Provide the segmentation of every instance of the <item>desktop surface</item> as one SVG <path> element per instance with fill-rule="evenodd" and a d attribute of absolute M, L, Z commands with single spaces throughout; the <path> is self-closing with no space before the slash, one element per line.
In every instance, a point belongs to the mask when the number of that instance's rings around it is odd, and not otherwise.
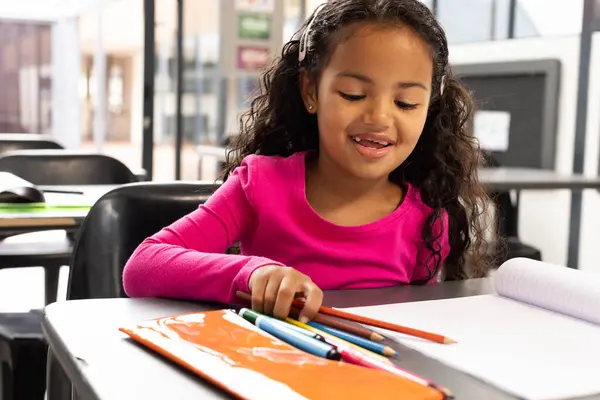
<path fill-rule="evenodd" d="M 149 319 L 183 313 L 198 312 L 224 307 L 220 305 L 160 299 L 96 299 L 53 303 L 46 308 L 43 326 L 52 351 L 59 360 L 80 396 L 87 399 L 139 398 L 150 399 L 176 398 L 180 399 L 215 398 L 232 398 L 231 396 L 193 374 L 138 344 L 119 331 L 119 327 Z M 336 307 L 350 307 L 462 297 L 493 293 L 491 279 L 474 279 L 460 282 L 449 282 L 424 286 L 402 286 L 378 289 L 356 290 L 326 292 L 324 304 Z M 452 390 L 457 399 L 478 399 L 495 400 L 516 398 L 494 387 L 394 342 L 387 342 L 400 353 L 397 361 L 398 365 Z M 588 399 L 600 399 L 599 395 Z"/>

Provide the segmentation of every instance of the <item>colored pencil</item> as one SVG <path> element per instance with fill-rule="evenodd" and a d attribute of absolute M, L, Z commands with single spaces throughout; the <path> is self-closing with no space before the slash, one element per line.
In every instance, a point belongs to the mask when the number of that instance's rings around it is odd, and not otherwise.
<path fill-rule="evenodd" d="M 360 325 L 348 323 L 348 322 L 322 314 L 318 314 L 313 317 L 313 321 L 327 326 L 353 334 L 360 337 L 379 342 L 384 340 L 383 336 Z M 290 310 L 290 315 L 297 318 L 300 313 L 300 309 L 292 306 Z"/>
<path fill-rule="evenodd" d="M 325 306 L 320 306 L 318 317 L 329 316 L 366 325 L 388 330 L 404 334 L 444 344 L 453 344 L 457 341 L 442 335 L 396 324 L 350 313 Z M 304 302 L 295 298 L 292 309 L 302 309 L 304 306 Z M 316 318 L 312 318 L 315 321 L 334 328 L 347 331 L 339 326 L 333 326 L 322 320 L 318 322 Z M 242 292 L 237 292 L 239 297 L 247 300 L 251 299 L 251 296 Z M 379 336 L 382 341 L 384 337 L 367 329 L 371 333 Z M 348 332 L 361 336 L 365 337 L 357 332 Z M 350 324 L 345 324 L 348 326 L 355 326 Z M 332 319 L 330 321 L 336 321 Z"/>
<path fill-rule="evenodd" d="M 359 325 L 347 323 L 347 322 L 320 314 L 318 314 L 312 319 L 316 322 L 340 330 L 375 341 L 383 341 L 384 337 L 378 333 Z M 240 291 L 235 294 L 240 298 L 251 303 L 251 295 Z M 295 318 L 297 318 L 302 307 L 292 307 L 290 311 L 290 315 Z"/>
<path fill-rule="evenodd" d="M 257 313 L 246 308 L 242 308 L 239 312 L 239 315 L 259 328 L 285 342 L 299 349 L 317 356 L 333 360 L 340 360 L 341 356 L 337 348 L 327 343 L 315 339 L 302 334 L 281 324 L 277 323 L 271 318 Z"/>
<path fill-rule="evenodd" d="M 380 359 L 382 362 L 391 363 L 390 359 L 386 357 L 344 340 L 338 337 L 323 331 L 292 318 L 288 317 L 285 321 L 288 323 L 307 330 L 317 333 L 321 335 L 325 338 L 325 341 L 339 348 L 345 347 L 349 347 L 373 357 Z"/>
<path fill-rule="evenodd" d="M 351 363 L 365 367 L 383 370 L 405 378 L 424 386 L 431 387 L 443 393 L 446 398 L 453 398 L 452 394 L 448 389 L 440 387 L 424 378 L 407 371 L 391 363 L 389 359 L 378 354 L 374 353 L 314 327 L 288 317 L 286 322 L 308 330 L 311 330 L 324 336 L 326 341 L 335 346 L 341 354 L 342 360 Z"/>
<path fill-rule="evenodd" d="M 400 325 L 378 320 L 371 318 L 357 315 L 325 306 L 321 306 L 318 313 L 350 321 L 396 332 L 436 342 L 444 344 L 449 344 L 456 343 L 456 341 L 445 336 Z M 293 306 L 301 309 L 305 305 L 301 300 L 295 299 L 293 302 Z"/>
<path fill-rule="evenodd" d="M 323 325 L 318 323 L 314 321 L 309 321 L 307 324 L 327 333 L 338 337 L 356 345 L 364 348 L 373 352 L 386 356 L 396 356 L 397 352 L 390 347 L 355 335 Z"/>
<path fill-rule="evenodd" d="M 395 375 L 403 377 L 423 386 L 430 387 L 439 391 L 447 398 L 452 398 L 453 396 L 451 392 L 447 389 L 439 386 L 419 376 L 400 368 L 395 365 L 382 362 L 375 358 L 367 356 L 359 352 L 354 351 L 350 351 L 346 348 L 338 348 L 341 354 L 342 360 L 351 363 L 365 367 L 375 369 L 386 371 Z"/>
<path fill-rule="evenodd" d="M 321 314 L 317 314 L 313 317 L 313 321 L 332 328 L 347 332 L 351 334 L 371 340 L 379 342 L 384 340 L 383 336 L 364 327 L 356 324 L 351 324 L 342 320 L 334 318 Z M 292 306 L 289 314 L 296 318 L 300 315 L 300 309 Z"/>
<path fill-rule="evenodd" d="M 378 342 L 384 340 L 383 336 L 360 325 L 355 324 L 351 324 L 345 321 L 327 316 L 328 315 L 318 314 L 313 317 L 313 321 L 332 328 L 347 332 L 354 335 Z M 300 313 L 300 309 L 292 306 L 290 310 L 290 315 L 297 318 Z"/>

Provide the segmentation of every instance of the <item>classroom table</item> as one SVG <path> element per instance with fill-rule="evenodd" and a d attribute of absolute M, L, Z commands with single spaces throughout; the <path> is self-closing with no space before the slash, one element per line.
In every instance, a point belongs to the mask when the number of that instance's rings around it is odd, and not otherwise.
<path fill-rule="evenodd" d="M 191 373 L 138 344 L 117 330 L 120 326 L 132 324 L 143 320 L 182 313 L 219 309 L 220 305 L 160 299 L 93 299 L 57 302 L 46 307 L 42 325 L 51 351 L 59 361 L 71 382 L 78 398 L 95 400 L 130 399 L 161 400 L 166 398 L 181 399 L 222 399 L 233 398 Z M 402 286 L 378 289 L 326 292 L 324 303 L 336 307 L 351 307 L 461 297 L 493 293 L 492 280 L 485 278 L 456 282 L 447 282 L 426 286 Z M 396 343 L 388 343 L 400 353 L 398 360 L 399 365 L 451 389 L 458 399 L 508 400 L 516 398 L 465 374 Z M 586 399 L 600 399 L 600 396 Z"/>
<path fill-rule="evenodd" d="M 5 212 L 0 210 L 0 235 L 12 235 L 22 233 L 26 233 L 34 231 L 62 229 L 67 230 L 76 230 L 85 218 L 89 210 L 84 207 L 72 208 L 51 208 L 47 210 L 23 211 L 16 212 L 14 211 Z M 77 202 L 82 195 L 84 199 L 83 204 L 91 206 L 98 199 L 111 190 L 119 185 L 86 185 L 84 186 L 38 186 L 43 190 L 51 189 L 58 190 L 74 190 L 81 191 L 85 194 L 70 194 L 46 193 L 45 196 L 49 202 L 55 204 L 65 200 L 71 200 L 76 198 Z"/>

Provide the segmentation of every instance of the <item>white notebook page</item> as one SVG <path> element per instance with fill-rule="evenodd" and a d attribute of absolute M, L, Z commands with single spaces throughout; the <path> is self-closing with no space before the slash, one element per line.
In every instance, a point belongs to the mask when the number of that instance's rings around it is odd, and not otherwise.
<path fill-rule="evenodd" d="M 458 341 L 455 345 L 444 345 L 386 331 L 382 333 L 426 355 L 482 380 L 516 396 L 527 399 L 538 400 L 571 398 L 600 393 L 600 326 L 562 314 L 494 294 L 462 298 L 346 309 L 350 312 L 442 334 Z M 555 291 L 542 291 L 546 299 L 566 299 L 572 310 L 589 310 L 584 307 L 577 307 L 578 301 L 570 301 L 569 295 Z M 522 287 L 523 280 L 511 279 L 512 292 L 525 296 L 530 292 Z"/>

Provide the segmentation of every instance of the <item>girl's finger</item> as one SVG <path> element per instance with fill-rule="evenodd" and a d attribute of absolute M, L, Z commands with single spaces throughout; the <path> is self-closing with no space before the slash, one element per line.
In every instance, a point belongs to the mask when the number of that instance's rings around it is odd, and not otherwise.
<path fill-rule="evenodd" d="M 305 304 L 299 315 L 300 321 L 305 322 L 313 319 L 317 313 L 322 304 L 323 298 L 323 292 L 310 280 L 304 283 L 303 291 L 306 296 Z"/>
<path fill-rule="evenodd" d="M 268 278 L 264 293 L 263 308 L 263 313 L 268 315 L 272 315 L 277 299 L 280 286 L 284 275 L 279 273 L 271 273 Z"/>
<path fill-rule="evenodd" d="M 280 319 L 284 319 L 288 316 L 293 299 L 294 300 L 295 296 L 299 290 L 302 290 L 302 286 L 293 274 L 287 274 L 282 280 L 279 289 L 276 302 L 273 309 L 273 316 Z"/>

